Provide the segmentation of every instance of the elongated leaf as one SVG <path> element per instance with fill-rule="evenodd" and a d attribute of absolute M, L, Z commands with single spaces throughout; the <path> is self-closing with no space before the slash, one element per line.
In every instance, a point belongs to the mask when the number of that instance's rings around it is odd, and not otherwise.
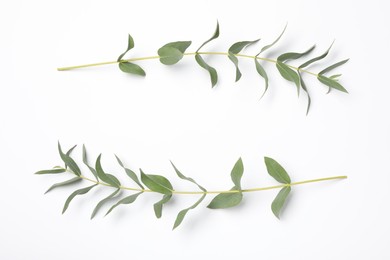
<path fill-rule="evenodd" d="M 228 58 L 232 61 L 235 66 L 236 70 L 236 82 L 240 79 L 242 74 L 241 73 L 238 66 L 238 59 L 235 55 L 239 53 L 240 51 L 246 47 L 259 41 L 261 39 L 256 39 L 258 40 L 250 41 L 243 41 L 234 43 L 229 49 L 228 52 Z"/>
<path fill-rule="evenodd" d="M 308 100 L 306 115 L 308 115 L 311 103 L 311 98 L 306 85 L 304 81 L 303 80 L 302 76 L 300 72 L 298 72 L 298 73 L 300 80 L 301 85 L 303 90 L 306 92 Z"/>
<path fill-rule="evenodd" d="M 141 179 L 144 184 L 151 190 L 159 193 L 166 194 L 171 194 L 173 189 L 173 188 L 169 180 L 162 176 L 158 175 L 154 175 L 146 174 L 141 170 Z"/>
<path fill-rule="evenodd" d="M 82 180 L 80 177 L 75 177 L 71 179 L 63 182 L 57 183 L 51 186 L 45 193 L 45 194 L 54 189 L 60 187 L 72 184 L 78 182 Z"/>
<path fill-rule="evenodd" d="M 214 198 L 207 207 L 211 209 L 221 209 L 233 207 L 238 205 L 242 200 L 243 196 L 242 192 L 236 192 L 234 193 L 223 193 L 219 194 L 215 197 Z M 232 190 L 236 190 L 235 186 L 234 188 L 233 186 Z"/>
<path fill-rule="evenodd" d="M 138 192 L 138 193 L 130 195 L 122 199 L 115 204 L 107 211 L 106 215 L 107 215 L 114 209 L 118 206 L 124 204 L 130 204 L 134 202 L 138 197 L 139 195 L 143 193 L 144 192 Z"/>
<path fill-rule="evenodd" d="M 336 74 L 329 77 L 331 79 L 337 80 L 337 78 L 338 78 L 343 74 Z"/>
<path fill-rule="evenodd" d="M 119 56 L 117 60 L 119 62 L 128 51 L 134 47 L 134 41 L 130 34 L 128 36 L 128 45 L 126 51 Z"/>
<path fill-rule="evenodd" d="M 117 189 L 111 194 L 99 202 L 94 209 L 91 215 L 91 218 L 92 220 L 102 206 L 120 192 L 120 189 L 119 188 Z"/>
<path fill-rule="evenodd" d="M 191 45 L 191 41 L 180 41 L 176 42 L 172 42 L 167 44 L 163 46 L 158 50 L 158 54 L 160 57 L 160 62 L 166 65 L 171 65 L 175 64 L 182 59 L 183 55 L 188 47 Z"/>
<path fill-rule="evenodd" d="M 69 149 L 65 154 L 70 157 L 70 156 L 73 151 L 77 146 L 78 145 L 75 145 Z M 65 163 L 65 169 L 69 168 L 68 167 Z"/>
<path fill-rule="evenodd" d="M 313 46 L 308 49 L 307 51 L 300 53 L 293 52 L 285 53 L 281 55 L 277 58 L 277 61 L 284 62 L 290 60 L 294 60 L 302 57 L 308 54 L 313 50 L 314 50 L 315 46 L 314 44 Z"/>
<path fill-rule="evenodd" d="M 278 162 L 273 159 L 268 157 L 264 157 L 264 159 L 269 175 L 273 177 L 276 181 L 281 182 L 279 183 L 290 184 L 291 182 L 291 180 L 289 176 L 285 170 Z"/>
<path fill-rule="evenodd" d="M 112 186 L 120 188 L 120 181 L 114 176 L 110 174 L 105 173 L 101 165 L 101 153 L 96 160 L 96 164 L 95 166 L 98 178 L 104 182 Z"/>
<path fill-rule="evenodd" d="M 332 42 L 332 43 L 329 48 L 328 48 L 326 52 L 319 56 L 311 59 L 304 63 L 297 68 L 301 69 L 304 68 L 315 62 L 320 60 L 326 57 L 328 54 L 334 42 Z"/>
<path fill-rule="evenodd" d="M 146 75 L 145 71 L 138 65 L 130 62 L 120 62 L 119 65 L 120 70 L 126 73 L 135 74 L 135 75 L 144 76 Z"/>
<path fill-rule="evenodd" d="M 243 175 L 244 169 L 243 163 L 241 158 L 240 157 L 234 166 L 231 172 L 231 178 L 234 184 L 235 184 L 235 188 L 236 188 L 239 190 L 241 190 L 241 179 Z"/>
<path fill-rule="evenodd" d="M 189 177 L 184 176 L 177 168 L 173 163 L 171 160 L 171 163 L 176 173 L 179 177 L 180 178 L 191 182 L 197 185 L 201 190 L 206 192 L 206 189 L 200 185 L 193 179 Z"/>
<path fill-rule="evenodd" d="M 72 193 L 67 199 L 64 205 L 63 209 L 62 214 L 64 214 L 68 207 L 71 201 L 78 195 L 82 195 L 87 193 L 94 187 L 98 185 L 96 184 L 94 184 L 94 185 L 80 189 L 77 190 Z"/>
<path fill-rule="evenodd" d="M 128 176 L 142 189 L 144 189 L 143 185 L 140 182 L 136 174 L 131 170 L 125 167 L 122 162 L 119 158 L 119 157 L 115 155 L 116 158 L 119 164 L 125 171 Z"/>
<path fill-rule="evenodd" d="M 280 213 L 291 190 L 291 187 L 289 186 L 281 189 L 274 200 L 273 201 L 271 207 L 272 211 L 277 218 L 279 219 Z"/>
<path fill-rule="evenodd" d="M 83 162 L 89 169 L 95 177 L 98 182 L 98 178 L 97 173 L 95 169 L 89 165 L 87 155 L 86 148 L 84 144 L 83 147 L 82 156 Z"/>
<path fill-rule="evenodd" d="M 216 29 L 212 37 L 205 42 L 198 48 L 196 52 L 199 52 L 200 49 L 209 42 L 219 37 L 219 24 L 217 20 L 217 24 Z"/>
<path fill-rule="evenodd" d="M 55 168 L 47 170 L 43 170 L 36 172 L 34 173 L 40 175 L 47 174 L 56 174 L 65 172 L 66 170 L 62 168 Z"/>
<path fill-rule="evenodd" d="M 167 203 L 172 197 L 172 194 L 165 194 L 161 200 L 154 204 L 154 211 L 157 218 L 161 218 L 162 214 L 163 205 Z"/>
<path fill-rule="evenodd" d="M 235 80 L 236 82 L 240 79 L 242 75 L 239 69 L 238 64 L 238 58 L 233 54 L 229 52 L 228 54 L 228 58 L 232 61 L 235 66 L 236 70 L 236 76 Z"/>
<path fill-rule="evenodd" d="M 300 84 L 300 80 L 297 72 L 296 72 L 289 67 L 285 64 L 279 61 L 277 61 L 276 66 L 279 72 L 283 78 L 294 83 L 296 83 L 295 84 L 297 88 L 298 94 L 299 96 Z"/>
<path fill-rule="evenodd" d="M 331 88 L 336 89 L 343 92 L 348 93 L 348 91 L 338 82 L 334 79 L 329 78 L 322 75 L 318 75 L 318 77 L 317 77 L 320 82 L 326 85 Z"/>
<path fill-rule="evenodd" d="M 270 44 L 263 47 L 260 52 L 256 55 L 256 57 L 260 55 L 263 52 L 270 48 L 278 42 L 284 33 L 287 27 L 287 24 L 286 24 L 283 30 L 279 36 Z"/>
<path fill-rule="evenodd" d="M 254 59 L 255 63 L 256 69 L 259 75 L 264 78 L 265 84 L 265 88 L 263 94 L 262 93 L 260 100 L 263 97 L 268 89 L 268 76 L 262 65 L 261 65 L 257 59 L 257 58 Z"/>
<path fill-rule="evenodd" d="M 59 141 L 58 144 L 58 148 L 60 155 L 61 159 L 62 159 L 66 166 L 68 166 L 75 175 L 80 176 L 81 174 L 81 172 L 78 166 L 74 160 L 68 155 L 63 153 L 60 143 Z M 72 148 L 71 150 L 73 150 Z"/>
<path fill-rule="evenodd" d="M 190 207 L 182 210 L 179 212 L 176 218 L 173 228 L 174 229 L 176 228 L 181 224 L 189 210 L 194 209 L 203 201 L 206 196 L 206 194 L 203 194 L 199 200 L 194 204 Z"/>
<path fill-rule="evenodd" d="M 218 80 L 218 75 L 216 70 L 212 67 L 207 64 L 199 54 L 196 54 L 195 57 L 196 60 L 199 65 L 203 68 L 209 72 L 212 86 L 213 87 L 215 86 Z"/>
<path fill-rule="evenodd" d="M 349 59 L 345 59 L 345 60 L 338 62 L 326 68 L 318 73 L 320 75 L 326 74 L 325 73 L 330 71 L 346 63 L 346 61 L 347 63 Z"/>

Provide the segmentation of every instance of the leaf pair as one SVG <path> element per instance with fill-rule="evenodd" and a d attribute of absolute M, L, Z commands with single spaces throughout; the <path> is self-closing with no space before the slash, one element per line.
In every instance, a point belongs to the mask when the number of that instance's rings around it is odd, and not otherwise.
<path fill-rule="evenodd" d="M 129 33 L 128 38 L 128 46 L 125 52 L 124 52 L 119 56 L 117 60 L 119 62 L 118 66 L 119 65 L 120 70 L 126 73 L 135 74 L 135 75 L 144 76 L 146 75 L 145 71 L 138 65 L 130 62 L 128 61 L 122 60 L 125 54 L 133 48 L 134 48 L 134 41 L 131 35 Z"/>

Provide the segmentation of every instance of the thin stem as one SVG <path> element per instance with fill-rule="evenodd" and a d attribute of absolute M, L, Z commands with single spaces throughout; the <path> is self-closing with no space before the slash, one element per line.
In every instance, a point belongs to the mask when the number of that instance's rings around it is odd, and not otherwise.
<path fill-rule="evenodd" d="M 98 66 L 104 65 L 115 64 L 122 62 L 129 62 L 147 60 L 159 59 L 161 57 L 159 56 L 147 56 L 145 57 L 139 57 L 121 60 L 122 61 L 111 61 L 96 63 L 80 65 L 75 66 L 63 67 L 57 68 L 58 71 L 64 71 L 76 69 L 83 68 Z M 197 54 L 206 55 L 220 55 L 227 56 L 230 54 L 226 52 L 193 52 L 191 53 L 185 53 L 182 55 L 187 56 L 193 56 Z M 265 61 L 273 63 L 274 63 L 278 62 L 276 60 L 262 57 L 248 55 L 240 54 L 234 54 L 235 56 L 245 58 L 256 59 Z M 296 70 L 310 74 L 314 76 L 318 76 L 318 74 L 308 71 L 309 70 L 300 69 L 297 67 L 287 64 L 285 64 L 289 67 Z"/>

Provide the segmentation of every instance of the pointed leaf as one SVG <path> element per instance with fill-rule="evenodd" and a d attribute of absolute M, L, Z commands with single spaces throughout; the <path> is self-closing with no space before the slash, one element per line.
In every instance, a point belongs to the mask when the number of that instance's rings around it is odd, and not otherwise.
<path fill-rule="evenodd" d="M 272 211 L 277 218 L 279 219 L 279 217 L 281 210 L 282 209 L 289 194 L 291 190 L 291 187 L 289 186 L 281 189 L 274 200 L 273 201 L 271 207 Z"/>
<path fill-rule="evenodd" d="M 284 62 L 290 60 L 294 60 L 302 57 L 308 54 L 313 50 L 314 50 L 315 46 L 314 44 L 313 46 L 308 49 L 307 51 L 300 53 L 293 52 L 285 53 L 281 55 L 277 58 L 277 61 Z"/>
<path fill-rule="evenodd" d="M 299 95 L 300 84 L 300 80 L 298 74 L 293 70 L 285 64 L 279 61 L 277 61 L 276 66 L 279 72 L 283 78 L 289 81 L 294 82 L 297 88 L 298 93 Z"/>
<path fill-rule="evenodd" d="M 110 200 L 121 191 L 120 190 L 119 188 L 117 189 L 111 194 L 99 202 L 94 209 L 91 215 L 91 218 L 92 220 L 102 206 L 108 201 Z"/>
<path fill-rule="evenodd" d="M 231 172 L 231 178 L 235 186 L 238 190 L 241 190 L 241 179 L 243 175 L 244 169 L 243 163 L 241 158 L 240 157 L 234 166 Z"/>
<path fill-rule="evenodd" d="M 54 189 L 60 187 L 72 184 L 82 180 L 80 177 L 75 177 L 71 179 L 63 182 L 57 183 L 51 186 L 45 193 L 45 194 Z"/>
<path fill-rule="evenodd" d="M 264 78 L 265 82 L 265 88 L 263 93 L 261 97 L 262 98 L 265 94 L 268 89 L 268 76 L 262 65 L 261 65 L 257 59 L 258 58 L 254 58 L 255 62 L 256 69 L 259 75 Z"/>
<path fill-rule="evenodd" d="M 56 174 L 66 172 L 66 170 L 62 168 L 55 168 L 47 170 L 42 170 L 34 173 L 37 174 L 41 175 L 44 174 Z"/>
<path fill-rule="evenodd" d="M 345 59 L 345 60 L 338 62 L 326 68 L 318 73 L 320 75 L 325 74 L 325 73 L 330 71 L 346 63 L 346 61 L 347 63 L 349 59 Z"/>
<path fill-rule="evenodd" d="M 287 24 L 286 24 L 282 32 L 277 38 L 275 41 L 268 45 L 264 46 L 261 50 L 256 56 L 256 57 L 258 56 L 263 52 L 272 47 L 273 45 L 277 43 L 284 33 L 287 27 Z"/>
<path fill-rule="evenodd" d="M 285 170 L 278 162 L 273 159 L 268 157 L 264 157 L 264 159 L 269 175 L 273 177 L 276 181 L 281 182 L 279 183 L 290 184 L 291 182 L 291 180 L 289 176 Z"/>
<path fill-rule="evenodd" d="M 125 52 L 120 55 L 117 60 L 119 62 L 128 51 L 134 47 L 134 41 L 130 34 L 128 36 L 128 46 Z"/>
<path fill-rule="evenodd" d="M 229 49 L 228 52 L 228 58 L 232 61 L 236 68 L 236 82 L 240 79 L 242 74 L 241 73 L 238 66 L 238 59 L 235 55 L 239 53 L 240 51 L 246 47 L 259 41 L 261 39 L 256 39 L 258 40 L 250 41 L 243 41 L 234 43 Z"/>
<path fill-rule="evenodd" d="M 336 74 L 329 77 L 331 79 L 337 80 L 337 78 L 338 78 L 343 74 Z"/>
<path fill-rule="evenodd" d="M 144 189 L 143 185 L 140 182 L 136 174 L 131 170 L 125 167 L 122 162 L 119 158 L 119 157 L 115 155 L 116 158 L 121 167 L 123 168 L 128 176 L 142 189 Z"/>
<path fill-rule="evenodd" d="M 64 205 L 63 209 L 62 214 L 64 214 L 68 207 L 70 203 L 73 199 L 74 198 L 78 195 L 82 195 L 87 193 L 94 187 L 98 185 L 99 184 L 94 184 L 94 185 L 80 189 L 77 190 L 72 193 L 67 199 Z"/>
<path fill-rule="evenodd" d="M 58 148 L 60 155 L 61 159 L 62 159 L 66 166 L 68 166 L 75 175 L 80 176 L 81 174 L 81 172 L 78 166 L 74 160 L 69 156 L 71 155 L 64 154 L 61 148 L 61 146 L 59 142 L 58 143 Z M 70 150 L 71 151 L 72 151 L 74 147 Z"/>
<path fill-rule="evenodd" d="M 242 75 L 239 69 L 238 64 L 238 59 L 235 55 L 230 52 L 228 54 L 228 58 L 232 61 L 235 66 L 236 70 L 236 76 L 235 80 L 236 82 L 240 79 Z"/>
<path fill-rule="evenodd" d="M 133 194 L 122 199 L 115 204 L 107 211 L 106 215 L 107 215 L 114 209 L 118 206 L 124 204 L 130 204 L 134 202 L 138 197 L 139 195 L 143 193 L 144 192 L 139 192 L 135 194 Z"/>
<path fill-rule="evenodd" d="M 213 87 L 215 86 L 218 80 L 218 78 L 217 71 L 212 67 L 207 64 L 199 54 L 196 54 L 195 57 L 196 60 L 199 65 L 203 68 L 209 72 L 212 86 Z"/>
<path fill-rule="evenodd" d="M 197 185 L 201 190 L 206 192 L 206 189 L 200 185 L 193 179 L 189 177 L 184 176 L 176 167 L 173 163 L 172 161 L 171 163 L 176 173 L 179 177 L 180 178 L 191 182 Z"/>
<path fill-rule="evenodd" d="M 301 85 L 303 90 L 306 92 L 308 100 L 306 115 L 308 115 L 309 110 L 310 108 L 311 102 L 311 98 L 306 85 L 304 81 L 303 80 L 301 73 L 298 72 L 298 73 L 300 80 Z"/>
<path fill-rule="evenodd" d="M 95 169 L 89 165 L 87 155 L 86 148 L 84 144 L 83 147 L 82 156 L 83 162 L 89 169 L 95 177 L 98 182 L 98 178 L 97 173 Z"/>
<path fill-rule="evenodd" d="M 66 153 L 66 155 L 70 156 L 73 151 L 77 146 L 78 145 L 75 145 L 69 149 Z"/>
<path fill-rule="evenodd" d="M 120 188 L 120 181 L 114 176 L 110 174 L 105 173 L 101 165 L 101 154 L 100 154 L 97 159 L 96 164 L 95 166 L 98 178 L 104 182 L 112 186 Z"/>
<path fill-rule="evenodd" d="M 169 180 L 162 176 L 158 175 L 154 175 L 146 174 L 141 170 L 141 179 L 144 184 L 151 190 L 159 193 L 166 194 L 172 194 L 173 188 Z"/>
<path fill-rule="evenodd" d="M 210 203 L 207 207 L 211 209 L 220 209 L 233 207 L 238 205 L 242 200 L 243 196 L 242 192 L 237 192 L 233 193 L 221 193 L 216 196 Z M 232 190 L 236 190 L 236 187 L 233 187 Z"/>
<path fill-rule="evenodd" d="M 179 41 L 177 42 L 172 42 L 167 44 L 163 46 L 158 50 L 158 54 L 160 57 L 160 62 L 166 65 L 172 65 L 176 63 L 180 60 L 182 59 L 183 55 L 188 47 L 191 45 L 191 41 Z"/>
<path fill-rule="evenodd" d="M 172 197 L 172 194 L 165 194 L 161 200 L 154 204 L 154 211 L 157 218 L 161 218 L 162 214 L 163 205 L 169 201 Z"/>
<path fill-rule="evenodd" d="M 315 62 L 320 60 L 326 57 L 328 54 L 334 42 L 332 42 L 332 43 L 329 48 L 328 48 L 326 52 L 319 56 L 311 59 L 308 61 L 304 63 L 298 67 L 299 69 L 304 68 Z"/>
<path fill-rule="evenodd" d="M 215 31 L 212 37 L 205 42 L 197 49 L 196 53 L 199 52 L 200 49 L 209 42 L 219 37 L 219 24 L 217 20 L 217 26 Z"/>
<path fill-rule="evenodd" d="M 204 199 L 206 196 L 206 194 L 203 194 L 201 198 L 194 204 L 191 207 L 181 210 L 178 214 L 175 221 L 173 228 L 174 229 L 176 228 L 181 224 L 189 210 L 196 208 Z"/>
<path fill-rule="evenodd" d="M 135 74 L 135 75 L 144 76 L 146 75 L 145 71 L 138 65 L 130 62 L 120 62 L 119 65 L 120 70 L 126 73 Z"/>
<path fill-rule="evenodd" d="M 322 75 L 318 75 L 318 77 L 317 77 L 320 82 L 328 86 L 328 87 L 336 89 L 343 92 L 348 93 L 348 91 L 338 82 L 334 79 L 329 78 Z"/>

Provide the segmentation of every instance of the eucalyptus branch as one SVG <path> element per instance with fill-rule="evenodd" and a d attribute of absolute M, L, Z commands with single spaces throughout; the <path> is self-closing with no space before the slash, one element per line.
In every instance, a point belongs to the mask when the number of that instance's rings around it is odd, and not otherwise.
<path fill-rule="evenodd" d="M 282 184 L 270 186 L 243 189 L 241 186 L 241 181 L 244 171 L 244 166 L 241 158 L 236 162 L 231 172 L 231 178 L 234 186 L 228 190 L 207 190 L 193 179 L 182 174 L 175 165 L 171 162 L 173 168 L 178 177 L 184 180 L 189 181 L 196 185 L 200 191 L 185 191 L 175 190 L 170 182 L 165 176 L 146 174 L 140 169 L 140 177 L 130 169 L 125 167 L 121 160 L 116 156 L 117 161 L 124 170 L 127 175 L 139 188 L 123 186 L 115 175 L 107 173 L 103 170 L 101 163 L 101 155 L 96 159 L 95 168 L 89 165 L 85 146 L 83 146 L 82 156 L 83 163 L 87 166 L 94 177 L 94 179 L 88 177 L 82 173 L 78 165 L 71 156 L 74 146 L 64 154 L 60 145 L 58 142 L 58 149 L 62 160 L 65 164 L 65 167 L 57 166 L 48 170 L 42 170 L 35 173 L 41 175 L 66 173 L 74 176 L 70 179 L 53 185 L 48 189 L 46 193 L 56 188 L 69 185 L 83 180 L 92 183 L 92 185 L 75 191 L 69 196 L 64 205 L 63 209 L 63 213 L 66 211 L 70 203 L 76 196 L 85 194 L 95 187 L 102 186 L 116 189 L 113 193 L 99 202 L 94 209 L 91 218 L 97 214 L 101 207 L 105 205 L 112 200 L 117 199 L 117 202 L 110 207 L 106 214 L 108 214 L 119 205 L 133 203 L 142 193 L 158 193 L 163 195 L 162 199 L 153 205 L 156 217 L 160 218 L 162 214 L 163 205 L 169 202 L 174 195 L 201 195 L 197 202 L 190 207 L 179 212 L 175 221 L 173 228 L 175 228 L 181 224 L 188 211 L 198 206 L 204 199 L 206 195 L 217 194 L 208 205 L 207 207 L 211 209 L 220 209 L 233 207 L 238 205 L 242 201 L 244 193 L 276 189 L 280 189 L 278 194 L 271 204 L 271 208 L 275 216 L 279 218 L 281 211 L 290 192 L 292 186 L 302 185 L 303 184 L 347 178 L 347 176 L 336 176 L 295 182 L 291 182 L 290 177 L 282 166 L 272 158 L 264 157 L 264 161 L 269 175 Z M 135 193 L 118 200 L 118 194 L 122 191 L 130 191 Z"/>
<path fill-rule="evenodd" d="M 227 56 L 234 65 L 236 72 L 235 81 L 239 81 L 242 75 L 239 66 L 239 58 L 244 58 L 254 60 L 255 68 L 258 74 L 264 79 L 265 85 L 262 98 L 268 89 L 268 75 L 259 61 L 274 63 L 281 76 L 286 80 L 295 84 L 299 96 L 301 88 L 305 92 L 308 98 L 307 113 L 310 111 L 311 99 L 307 87 L 301 74 L 305 73 L 316 77 L 320 82 L 328 87 L 328 93 L 332 88 L 347 93 L 349 92 L 340 84 L 339 80 L 340 74 L 326 76 L 325 74 L 347 62 L 348 58 L 329 66 L 317 73 L 310 71 L 305 68 L 327 56 L 333 44 L 333 42 L 326 52 L 305 62 L 299 66 L 293 66 L 286 61 L 296 60 L 309 54 L 315 49 L 315 45 L 310 48 L 306 51 L 301 53 L 295 52 L 289 52 L 281 54 L 275 59 L 258 56 L 276 44 L 285 32 L 287 25 L 279 36 L 270 44 L 263 47 L 257 55 L 251 55 L 241 54 L 241 51 L 247 47 L 260 41 L 260 39 L 249 41 L 242 41 L 234 43 L 227 52 L 204 52 L 200 51 L 207 43 L 219 37 L 219 24 L 217 23 L 216 29 L 211 38 L 206 41 L 194 52 L 185 52 L 192 43 L 191 41 L 178 41 L 168 43 L 158 49 L 157 55 L 153 56 L 139 57 L 122 59 L 130 50 L 134 48 L 134 41 L 131 35 L 128 36 L 128 46 L 125 52 L 120 55 L 116 61 L 110 61 L 58 68 L 59 71 L 63 71 L 112 64 L 118 64 L 121 71 L 132 74 L 142 76 L 146 76 L 145 70 L 140 66 L 134 63 L 138 61 L 159 59 L 162 64 L 169 65 L 173 65 L 177 63 L 185 56 L 194 56 L 199 66 L 206 70 L 209 74 L 212 86 L 213 87 L 218 83 L 218 74 L 215 68 L 209 65 L 203 58 L 204 55 L 216 56 L 217 55 Z"/>

